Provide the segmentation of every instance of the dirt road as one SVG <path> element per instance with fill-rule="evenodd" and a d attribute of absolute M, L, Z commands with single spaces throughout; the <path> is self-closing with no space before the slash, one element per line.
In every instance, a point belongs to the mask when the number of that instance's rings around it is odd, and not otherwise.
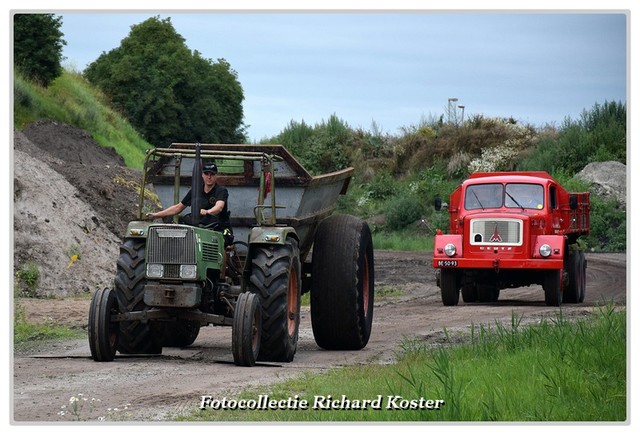
<path fill-rule="evenodd" d="M 542 289 L 537 286 L 502 291 L 499 302 L 491 304 L 461 304 L 456 307 L 443 307 L 435 282 L 429 254 L 379 251 L 375 253 L 376 269 L 376 299 L 373 330 L 369 343 L 363 351 L 329 352 L 317 348 L 312 334 L 309 310 L 303 308 L 298 351 L 293 362 L 288 364 L 263 364 L 250 368 L 234 366 L 231 351 L 231 328 L 217 327 L 204 327 L 194 345 L 184 349 L 164 348 L 162 356 L 148 357 L 120 356 L 110 363 L 95 363 L 91 359 L 87 340 L 63 342 L 15 354 L 13 360 L 13 418 L 16 423 L 70 421 L 71 415 L 59 415 L 62 405 L 68 405 L 71 396 L 87 398 L 80 418 L 94 420 L 103 417 L 109 421 L 165 421 L 198 408 L 202 394 L 220 398 L 250 387 L 258 387 L 260 392 L 268 393 L 270 384 L 310 371 L 322 372 L 337 366 L 392 363 L 403 339 L 413 338 L 436 344 L 444 340 L 443 330 L 468 332 L 469 325 L 492 324 L 497 320 L 509 324 L 513 313 L 523 316 L 523 322 L 536 322 L 544 316 L 553 316 L 557 309 L 545 306 Z M 562 306 L 563 316 L 584 316 L 604 301 L 613 301 L 620 305 L 626 305 L 626 256 L 622 254 L 589 254 L 588 259 L 586 300 L 584 304 Z M 89 302 L 52 300 L 22 300 L 27 314 L 31 320 L 49 319 L 66 324 L 85 325 Z"/>

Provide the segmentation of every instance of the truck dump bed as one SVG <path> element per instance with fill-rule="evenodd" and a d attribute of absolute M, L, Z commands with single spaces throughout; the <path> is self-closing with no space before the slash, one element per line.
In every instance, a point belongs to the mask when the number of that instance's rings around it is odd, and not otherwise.
<path fill-rule="evenodd" d="M 272 209 L 268 207 L 256 208 L 262 187 L 265 205 L 275 204 L 275 225 L 293 226 L 300 239 L 301 260 L 305 259 L 313 243 L 313 236 L 320 221 L 332 214 L 336 207 L 339 194 L 345 194 L 353 173 L 353 167 L 320 176 L 311 176 L 282 145 L 257 145 L 201 144 L 201 160 L 206 161 L 215 161 L 219 169 L 218 182 L 229 190 L 228 208 L 235 239 L 241 241 L 247 241 L 250 229 L 257 224 L 256 213 L 262 212 L 268 222 L 272 217 Z M 153 186 L 164 208 L 181 201 L 191 187 L 195 144 L 175 143 L 165 150 L 155 149 L 157 155 L 146 164 L 146 180 Z M 261 183 L 262 163 L 260 155 L 274 156 L 274 180 Z M 188 206 L 184 213 L 191 213 Z"/>

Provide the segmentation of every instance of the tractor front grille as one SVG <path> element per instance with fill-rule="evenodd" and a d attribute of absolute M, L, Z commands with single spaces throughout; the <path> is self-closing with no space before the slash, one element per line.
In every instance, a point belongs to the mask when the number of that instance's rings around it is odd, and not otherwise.
<path fill-rule="evenodd" d="M 195 234 L 192 228 L 163 226 L 154 226 L 149 229 L 147 245 L 147 259 L 148 263 L 158 263 L 166 265 L 196 264 L 196 254 L 195 249 L 196 243 Z"/>

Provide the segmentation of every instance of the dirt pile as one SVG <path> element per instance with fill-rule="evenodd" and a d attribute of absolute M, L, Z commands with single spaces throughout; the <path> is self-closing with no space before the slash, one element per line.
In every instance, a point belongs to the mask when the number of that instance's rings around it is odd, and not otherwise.
<path fill-rule="evenodd" d="M 37 266 L 39 278 L 36 295 L 62 297 L 112 285 L 120 241 L 128 222 L 134 219 L 137 208 L 140 172 L 125 167 L 123 159 L 113 150 L 100 146 L 85 132 L 72 126 L 51 121 L 39 121 L 26 127 L 23 133 L 15 130 L 13 155 L 14 201 L 14 273 Z M 15 278 L 23 293 L 27 291 L 25 279 Z"/>

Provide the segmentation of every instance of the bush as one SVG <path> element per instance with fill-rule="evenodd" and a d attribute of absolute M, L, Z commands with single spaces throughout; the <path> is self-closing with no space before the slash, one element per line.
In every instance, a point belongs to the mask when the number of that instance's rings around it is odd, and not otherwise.
<path fill-rule="evenodd" d="M 420 219 L 424 211 L 424 207 L 421 201 L 416 197 L 412 195 L 398 198 L 389 202 L 387 205 L 385 214 L 386 216 L 386 222 L 390 229 L 395 230 L 399 230 Z"/>
<path fill-rule="evenodd" d="M 32 262 L 27 262 L 20 269 L 15 272 L 15 287 L 16 295 L 20 297 L 37 297 L 37 291 L 40 278 L 40 272 L 38 266 Z"/>

